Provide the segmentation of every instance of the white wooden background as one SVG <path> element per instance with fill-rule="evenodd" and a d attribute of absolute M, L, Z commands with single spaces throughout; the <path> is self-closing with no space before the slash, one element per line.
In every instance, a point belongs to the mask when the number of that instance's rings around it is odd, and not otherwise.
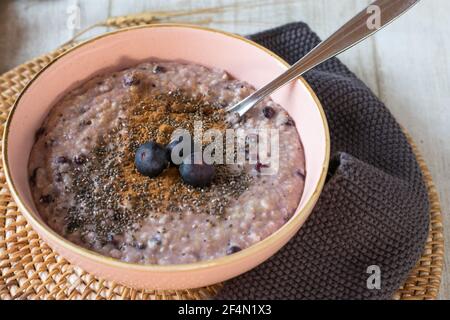
<path fill-rule="evenodd" d="M 387 29 L 340 57 L 384 101 L 402 125 L 408 129 L 424 154 L 439 190 L 445 217 L 446 235 L 446 246 L 450 249 L 450 128 L 450 18 L 450 0 L 423 0 L 416 8 Z M 259 0 L 199 0 L 149 0 L 145 1 L 131 0 L 0 0 L 0 72 L 4 72 L 27 60 L 51 50 L 69 39 L 75 33 L 67 25 L 70 10 L 74 4 L 80 8 L 81 29 L 109 17 L 145 11 L 176 10 L 223 6 L 230 6 L 226 12 L 212 15 L 204 15 L 181 19 L 194 22 L 211 16 L 215 22 L 208 26 L 243 34 L 247 34 L 289 22 L 301 20 L 306 22 L 322 37 L 328 35 L 347 19 L 368 4 L 370 0 Z M 441 297 L 450 300 L 450 257 L 447 253 Z"/>

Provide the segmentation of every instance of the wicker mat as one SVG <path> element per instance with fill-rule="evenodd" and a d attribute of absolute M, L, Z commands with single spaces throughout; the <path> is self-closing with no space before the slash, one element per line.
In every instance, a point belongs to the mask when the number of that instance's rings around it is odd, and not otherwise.
<path fill-rule="evenodd" d="M 11 196 L 4 174 L 2 161 L 0 161 L 0 294 L 0 300 L 5 299 L 203 299 L 213 296 L 220 288 L 221 284 L 199 289 L 173 291 L 137 290 L 95 277 L 72 265 L 49 248 L 31 228 L 19 211 Z M 444 257 L 443 227 L 439 199 L 429 171 L 414 142 L 410 139 L 411 144 L 417 157 L 428 187 L 428 191 L 431 207 L 430 213 L 431 219 L 429 236 L 422 256 L 404 284 L 395 294 L 394 299 L 437 299 L 439 290 Z M 0 76 L 0 115 L 1 133 L 11 107 L 19 93 L 31 78 L 54 58 L 69 48 L 65 47 L 56 51 L 28 62 Z"/>

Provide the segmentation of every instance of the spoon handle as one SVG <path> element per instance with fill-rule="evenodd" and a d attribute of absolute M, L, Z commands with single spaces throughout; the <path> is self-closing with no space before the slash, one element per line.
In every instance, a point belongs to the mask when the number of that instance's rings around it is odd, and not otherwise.
<path fill-rule="evenodd" d="M 323 41 L 281 75 L 237 104 L 227 109 L 226 111 L 236 113 L 240 116 L 244 115 L 251 108 L 271 93 L 318 65 L 352 47 L 384 27 L 404 13 L 421 0 L 377 0 L 353 18 L 328 38 Z"/>

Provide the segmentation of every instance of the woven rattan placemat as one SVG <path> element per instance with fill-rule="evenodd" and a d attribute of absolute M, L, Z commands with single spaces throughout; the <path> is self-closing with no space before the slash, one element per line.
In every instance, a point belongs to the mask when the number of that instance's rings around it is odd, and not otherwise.
<path fill-rule="evenodd" d="M 220 288 L 220 284 L 200 289 L 172 291 L 137 290 L 95 277 L 72 265 L 49 248 L 32 229 L 18 209 L 12 198 L 5 177 L 1 160 L 0 163 L 0 299 L 203 299 L 213 296 Z M 394 299 L 436 299 L 439 291 L 444 257 L 443 226 L 438 195 L 427 167 L 414 142 L 409 138 L 427 183 L 430 202 L 430 227 L 429 236 L 422 256 L 404 284 L 395 294 Z M 27 62 L 0 76 L 0 115 L 1 133 L 11 107 L 20 92 L 31 78 L 54 58 L 69 48 L 67 46 L 56 51 Z M 121 16 L 119 26 L 129 26 L 138 23 Z"/>

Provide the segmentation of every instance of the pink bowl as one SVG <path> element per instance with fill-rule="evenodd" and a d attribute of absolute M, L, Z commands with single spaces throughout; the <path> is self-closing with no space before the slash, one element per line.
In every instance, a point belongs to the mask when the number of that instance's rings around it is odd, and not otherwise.
<path fill-rule="evenodd" d="M 3 159 L 6 176 L 13 196 L 24 216 L 41 237 L 56 251 L 71 262 L 100 277 L 137 288 L 168 289 L 194 288 L 221 282 L 250 270 L 270 257 L 292 238 L 308 217 L 318 199 L 324 183 L 329 159 L 329 134 L 325 116 L 319 101 L 304 79 L 300 78 L 277 92 L 271 97 L 286 109 L 295 121 L 305 149 L 307 174 L 303 196 L 294 216 L 279 230 L 267 238 L 241 252 L 214 260 L 182 265 L 171 265 L 167 266 L 131 264 L 103 256 L 75 245 L 55 233 L 43 222 L 33 202 L 28 182 L 27 165 L 35 134 L 52 106 L 61 96 L 80 82 L 100 73 L 133 65 L 150 58 L 157 58 L 169 60 L 185 60 L 211 67 L 216 67 L 226 70 L 234 77 L 249 82 L 257 89 L 287 69 L 287 63 L 270 51 L 244 38 L 224 32 L 187 25 L 153 25 L 122 30 L 104 35 L 83 43 L 60 56 L 41 71 L 23 91 L 17 100 L 7 121 L 3 142 Z"/>

